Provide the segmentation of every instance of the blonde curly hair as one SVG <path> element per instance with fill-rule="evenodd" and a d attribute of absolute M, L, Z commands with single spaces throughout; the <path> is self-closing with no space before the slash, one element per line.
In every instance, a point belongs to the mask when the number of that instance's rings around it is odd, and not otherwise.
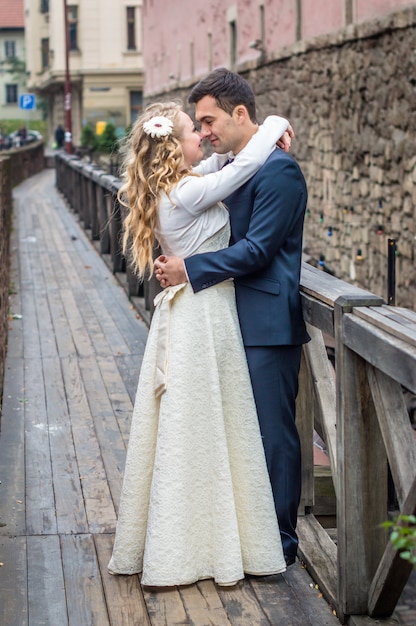
<path fill-rule="evenodd" d="M 173 187 L 184 177 L 191 174 L 191 170 L 185 166 L 181 142 L 182 129 L 179 116 L 182 106 L 176 101 L 149 105 L 134 124 L 126 140 L 123 150 L 125 155 L 122 168 L 124 183 L 117 193 L 119 202 L 130 210 L 124 222 L 124 230 L 122 246 L 124 255 L 130 256 L 131 265 L 142 280 L 147 270 L 152 276 L 153 270 L 153 251 L 156 243 L 155 230 L 158 224 L 158 210 L 160 198 L 163 193 L 169 194 Z M 173 122 L 172 134 L 154 139 L 144 131 L 143 124 L 156 116 L 164 116 Z"/>

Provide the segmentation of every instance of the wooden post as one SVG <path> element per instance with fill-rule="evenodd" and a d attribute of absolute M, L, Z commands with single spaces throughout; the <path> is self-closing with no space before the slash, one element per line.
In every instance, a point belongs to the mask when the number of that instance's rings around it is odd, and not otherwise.
<path fill-rule="evenodd" d="M 296 421 L 301 443 L 302 469 L 302 487 L 300 504 L 298 511 L 298 515 L 303 516 L 313 507 L 314 501 L 314 470 L 313 447 L 314 409 L 314 401 L 313 403 L 314 392 L 311 377 L 305 356 L 304 349 L 302 352 L 301 364 L 299 376 L 299 390 L 296 405 Z"/>
<path fill-rule="evenodd" d="M 376 302 L 356 298 L 346 299 L 341 296 L 335 303 L 336 381 L 338 485 L 337 495 L 338 577 L 338 589 L 339 609 L 342 615 L 367 614 L 369 588 L 384 547 L 382 530 L 378 527 L 387 514 L 387 462 L 381 435 L 367 380 L 365 362 L 354 352 L 345 346 L 343 338 L 343 316 L 349 314 L 354 306 L 367 306 Z"/>

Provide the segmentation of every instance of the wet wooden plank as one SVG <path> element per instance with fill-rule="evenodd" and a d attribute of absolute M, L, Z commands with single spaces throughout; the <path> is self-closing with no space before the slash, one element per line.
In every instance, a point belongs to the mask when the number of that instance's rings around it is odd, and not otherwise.
<path fill-rule="evenodd" d="M 65 587 L 67 598 L 69 626 L 77 626 L 91 624 L 102 626 L 110 626 L 109 618 L 94 543 L 91 535 L 64 535 L 60 537 L 61 543 Z"/>
<path fill-rule="evenodd" d="M 84 321 L 78 306 L 73 290 L 67 288 L 61 290 L 61 298 L 72 336 L 77 352 L 80 358 L 86 357 L 94 355 L 94 348 L 90 338 L 85 331 Z"/>
<path fill-rule="evenodd" d="M 112 351 L 110 345 L 111 338 L 105 335 L 99 321 L 100 309 L 94 310 L 90 305 L 87 294 L 84 290 L 76 290 L 74 293 L 74 301 L 83 323 L 83 330 L 88 336 L 94 353 L 98 355 L 106 355 L 111 354 Z"/>
<path fill-rule="evenodd" d="M 26 289 L 22 293 L 22 316 L 23 332 L 23 350 L 25 358 L 35 358 L 39 357 L 41 353 L 40 346 L 40 338 L 37 327 L 37 319 L 36 302 L 34 296 L 34 291 Z"/>
<path fill-rule="evenodd" d="M 48 290 L 52 289 L 56 290 L 60 286 L 56 276 L 55 271 L 56 264 L 54 264 L 49 254 L 46 250 L 42 250 L 39 255 L 39 262 L 42 268 L 43 273 L 45 282 L 47 286 Z"/>
<path fill-rule="evenodd" d="M 26 527 L 25 506 L 25 476 L 24 461 L 25 457 L 24 450 L 25 445 L 24 424 L 25 393 L 24 386 L 24 359 L 7 357 L 5 365 L 4 388 L 1 423 L 0 486 L 0 535 L 7 535 L 12 536 L 25 534 Z"/>
<path fill-rule="evenodd" d="M 47 293 L 48 304 L 52 320 L 58 355 L 64 357 L 76 353 L 76 349 L 64 307 L 59 290 L 52 290 Z"/>
<path fill-rule="evenodd" d="M 27 574 L 26 537 L 22 536 L 16 537 L 0 537 L 0 624 L 3 626 L 28 626 Z"/>
<path fill-rule="evenodd" d="M 35 301 L 37 326 L 40 340 L 40 344 L 42 357 L 56 357 L 58 353 L 57 348 L 53 324 L 48 304 L 48 300 L 46 291 L 35 290 L 33 297 Z"/>
<path fill-rule="evenodd" d="M 138 383 L 143 355 L 143 352 L 138 354 L 116 357 L 117 365 L 127 390 L 131 402 L 134 404 Z"/>
<path fill-rule="evenodd" d="M 43 359 L 44 378 L 47 382 L 46 389 L 46 400 L 48 416 L 51 456 L 56 504 L 57 525 L 59 533 L 88 533 L 88 526 L 73 440 L 73 437 L 66 398 L 66 390 L 62 376 L 60 359 Z"/>
<path fill-rule="evenodd" d="M 95 289 L 87 291 L 87 298 L 92 308 L 96 313 L 99 318 L 99 322 L 105 337 L 107 337 L 110 349 L 108 354 L 119 355 L 130 355 L 131 349 L 128 337 L 123 336 L 118 327 L 118 326 L 103 303 L 97 290 Z"/>
<path fill-rule="evenodd" d="M 113 408 L 114 415 L 117 421 L 125 446 L 127 447 L 130 430 L 133 408 L 133 404 L 130 399 L 127 392 L 124 381 L 118 369 L 116 360 L 112 356 L 108 357 L 98 356 L 97 361 L 107 392 L 110 401 Z"/>
<path fill-rule="evenodd" d="M 217 626 L 219 623 L 222 626 L 232 626 L 217 591 L 217 588 L 212 580 L 204 580 L 192 585 L 180 587 L 179 590 L 187 615 L 191 624 L 195 626 Z"/>
<path fill-rule="evenodd" d="M 152 626 L 168 626 L 169 624 L 177 626 L 190 626 L 190 622 L 187 616 L 182 600 L 181 596 L 177 587 L 163 588 L 156 588 L 144 587 L 143 594 L 145 600 L 148 613 Z"/>
<path fill-rule="evenodd" d="M 22 290 L 20 286 L 20 267 L 18 249 L 18 236 L 15 225 L 16 220 L 14 220 L 14 227 L 11 232 L 10 253 L 10 268 L 9 291 L 9 306 L 8 333 L 7 357 L 23 357 L 24 346 L 23 341 L 23 319 L 13 319 L 12 315 L 22 315 Z"/>
<path fill-rule="evenodd" d="M 126 449 L 120 434 L 119 428 L 96 358 L 81 359 L 79 363 L 83 382 L 88 398 L 94 423 L 95 430 L 106 472 L 107 480 L 115 506 L 117 507 L 120 499 L 121 486 L 125 463 Z"/>
<path fill-rule="evenodd" d="M 108 483 L 101 450 L 97 438 L 93 419 L 78 363 L 77 357 L 70 357 L 61 360 L 66 392 L 74 446 L 82 489 L 82 493 L 90 533 L 113 532 L 116 524 L 116 515 Z"/>
<path fill-rule="evenodd" d="M 250 577 L 250 583 L 257 598 L 264 612 L 272 626 L 282 626 L 282 624 L 289 624 L 292 626 L 304 626 L 309 623 L 306 615 L 298 604 L 293 592 L 282 575 L 263 577 Z"/>
<path fill-rule="evenodd" d="M 68 626 L 67 609 L 59 537 L 55 535 L 47 536 L 28 536 L 27 543 L 28 578 L 29 626 L 38 626 L 42 624 Z"/>
<path fill-rule="evenodd" d="M 115 535 L 103 534 L 93 536 L 97 553 L 110 620 L 111 624 L 115 626 L 151 626 L 138 575 L 126 576 L 113 576 L 108 573 L 107 568 L 111 555 Z"/>
<path fill-rule="evenodd" d="M 339 621 L 333 611 L 324 598 L 320 589 L 306 573 L 304 567 L 298 563 L 287 569 L 283 576 L 291 588 L 299 604 L 306 616 L 309 622 L 313 626 L 339 626 Z"/>
<path fill-rule="evenodd" d="M 26 534 L 55 534 L 57 530 L 56 523 L 54 490 L 50 450 L 49 431 L 42 363 L 41 358 L 26 360 L 25 380 L 27 392 L 27 402 L 25 406 L 25 467 L 26 489 Z"/>
<path fill-rule="evenodd" d="M 222 587 L 217 588 L 218 594 L 225 608 L 229 620 L 233 626 L 269 626 L 270 624 L 259 602 L 249 581 L 247 579 L 230 588 Z"/>

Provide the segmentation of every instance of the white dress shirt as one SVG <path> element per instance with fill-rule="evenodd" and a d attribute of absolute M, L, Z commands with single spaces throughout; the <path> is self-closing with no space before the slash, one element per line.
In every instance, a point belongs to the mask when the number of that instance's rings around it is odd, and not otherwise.
<path fill-rule="evenodd" d="M 156 236 L 164 254 L 185 258 L 193 254 L 205 240 L 220 230 L 228 220 L 228 212 L 221 200 L 236 190 L 257 172 L 276 147 L 276 143 L 290 125 L 287 120 L 278 116 L 269 116 L 246 145 L 227 166 L 223 167 L 227 160 L 235 156 L 230 153 L 221 155 L 215 154 L 202 162 L 192 170 L 202 176 L 187 176 L 178 183 L 169 195 L 164 194 L 161 199 L 159 209 L 159 226 L 156 231 Z"/>

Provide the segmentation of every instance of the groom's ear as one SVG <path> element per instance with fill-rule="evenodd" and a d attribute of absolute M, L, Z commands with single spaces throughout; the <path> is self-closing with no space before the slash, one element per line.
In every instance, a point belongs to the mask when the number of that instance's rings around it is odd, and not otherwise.
<path fill-rule="evenodd" d="M 250 120 L 249 115 L 247 109 L 244 105 L 240 104 L 242 105 L 237 105 L 234 109 L 232 113 L 232 116 L 238 124 L 243 125 L 249 118 Z"/>

